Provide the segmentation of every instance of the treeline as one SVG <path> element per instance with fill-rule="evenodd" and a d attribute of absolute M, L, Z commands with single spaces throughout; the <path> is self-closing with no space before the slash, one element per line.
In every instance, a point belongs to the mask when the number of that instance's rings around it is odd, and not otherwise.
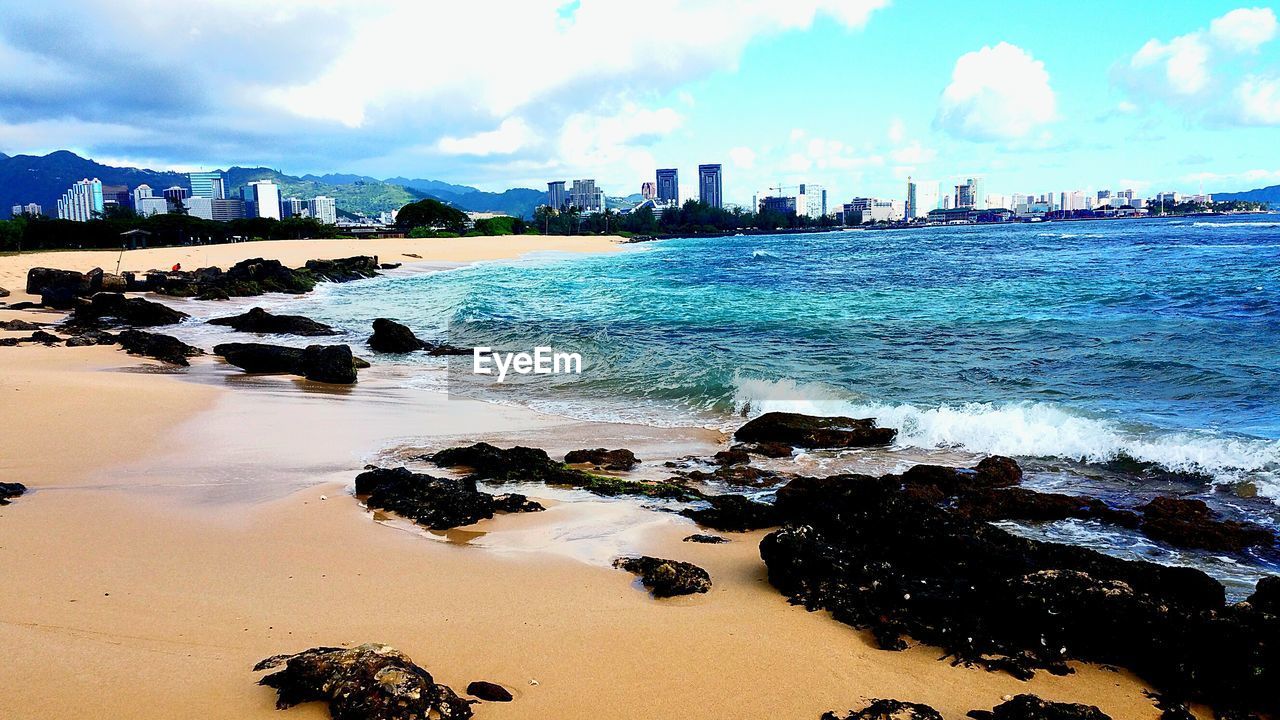
<path fill-rule="evenodd" d="M 250 218 L 219 222 L 178 214 L 159 214 L 148 217 L 122 216 L 79 222 L 38 217 L 20 217 L 0 222 L 0 251 L 59 249 L 112 249 L 122 247 L 126 242 L 123 232 L 141 230 L 150 234 L 144 239 L 147 246 L 162 246 L 223 243 L 235 239 L 258 240 L 318 238 L 338 237 L 337 228 L 313 218 L 289 218 L 282 220 L 266 218 Z"/>
<path fill-rule="evenodd" d="M 534 218 L 528 225 L 528 232 L 556 235 L 589 234 L 627 234 L 640 235 L 720 233 L 751 229 L 770 230 L 793 228 L 831 227 L 840 225 L 838 220 L 826 217 L 815 219 L 800 215 L 764 212 L 754 213 L 739 208 L 729 209 L 712 207 L 699 201 L 688 200 L 682 206 L 665 209 L 659 217 L 651 207 L 644 207 L 625 215 L 611 209 L 601 213 L 584 213 L 573 207 L 558 213 L 544 206 L 537 209 Z"/>
<path fill-rule="evenodd" d="M 1147 208 L 1150 215 L 1180 215 L 1210 212 L 1253 212 L 1264 211 L 1270 208 L 1267 203 L 1249 201 L 1234 200 L 1230 201 L 1220 201 L 1209 203 L 1202 203 L 1190 201 L 1173 204 L 1168 202 L 1162 206 L 1159 202 L 1153 203 L 1148 203 Z"/>

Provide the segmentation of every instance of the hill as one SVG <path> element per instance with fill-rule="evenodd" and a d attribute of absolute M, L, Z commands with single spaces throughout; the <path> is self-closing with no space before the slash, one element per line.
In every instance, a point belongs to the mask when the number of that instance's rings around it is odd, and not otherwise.
<path fill-rule="evenodd" d="M 1214 193 L 1212 198 L 1216 201 L 1228 201 L 1232 200 L 1269 203 L 1273 206 L 1280 206 L 1280 184 L 1236 193 Z"/>
<path fill-rule="evenodd" d="M 57 201 L 73 183 L 82 179 L 96 177 L 109 185 L 127 185 L 130 189 L 144 183 L 159 191 L 175 185 L 188 186 L 186 174 L 105 165 L 80 157 L 68 151 L 57 151 L 44 156 L 18 155 L 0 157 L 0 215 L 7 217 L 10 206 L 32 202 L 40 204 L 48 215 L 55 214 Z"/>
<path fill-rule="evenodd" d="M 437 180 L 421 179 L 412 179 L 401 177 L 386 178 L 384 182 L 403 186 L 429 194 L 445 193 L 453 195 L 462 195 L 477 192 L 476 188 L 468 186 L 453 184 Z"/>

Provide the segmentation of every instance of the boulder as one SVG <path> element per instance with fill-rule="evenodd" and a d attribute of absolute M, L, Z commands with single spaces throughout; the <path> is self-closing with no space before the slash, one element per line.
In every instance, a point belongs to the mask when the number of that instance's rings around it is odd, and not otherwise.
<path fill-rule="evenodd" d="M 32 295 L 41 295 L 50 290 L 67 290 L 74 296 L 90 293 L 90 283 L 87 275 L 77 271 L 65 270 L 41 267 L 35 267 L 28 270 L 26 285 L 26 293 Z"/>
<path fill-rule="evenodd" d="M 840 448 L 882 446 L 892 442 L 898 433 L 894 429 L 877 427 L 874 419 L 856 419 L 845 417 L 822 417 L 783 412 L 768 412 L 750 421 L 736 431 L 734 436 L 738 441 L 764 443 L 783 443 L 794 447 L 815 448 Z"/>
<path fill-rule="evenodd" d="M 277 709 L 285 709 L 304 702 L 327 701 L 331 716 L 337 720 L 422 720 L 429 717 L 437 717 L 443 720 L 465 720 L 473 716 L 470 705 L 447 686 L 435 683 L 430 673 L 390 646 L 366 643 L 354 648 L 317 647 L 299 653 L 274 656 L 261 661 L 254 667 L 255 671 L 282 668 L 260 679 L 260 684 L 277 690 Z"/>
<path fill-rule="evenodd" d="M 498 496 L 478 491 L 474 480 L 439 478 L 412 472 L 402 466 L 394 469 L 372 468 L 356 477 L 355 486 L 357 495 L 366 496 L 367 507 L 388 510 L 419 524 L 438 531 L 471 524 L 493 517 L 496 511 L 526 512 L 543 510 L 543 506 L 520 495 Z"/>
<path fill-rule="evenodd" d="M 512 694 L 507 689 L 500 685 L 495 683 L 484 681 L 473 681 L 467 685 L 467 694 L 484 701 L 493 702 L 511 702 L 513 698 Z"/>
<path fill-rule="evenodd" d="M 378 318 L 373 321 L 373 334 L 368 338 L 368 343 L 374 351 L 385 353 L 404 353 L 428 349 L 428 344 L 418 338 L 407 326 L 386 318 Z"/>
<path fill-rule="evenodd" d="M 128 329 L 121 332 L 114 338 L 128 354 L 150 357 L 171 364 L 185 367 L 189 365 L 188 358 L 203 355 L 203 350 L 185 343 L 172 336 L 136 330 Z M 97 344 L 103 344 L 102 339 L 98 337 Z"/>
<path fill-rule="evenodd" d="M 9 297 L 11 293 L 10 291 L 0 286 L 0 298 Z"/>
<path fill-rule="evenodd" d="M 42 307 L 43 304 L 29 301 L 21 301 L 8 305 L 5 309 L 17 311 L 22 310 L 27 310 L 38 309 Z"/>
<path fill-rule="evenodd" d="M 654 596 L 660 598 L 699 593 L 706 593 L 711 587 L 711 580 L 709 574 L 701 568 L 690 563 L 663 559 L 649 556 L 620 558 L 614 562 L 614 566 L 639 575 L 644 586 L 648 588 Z"/>
<path fill-rule="evenodd" d="M 0 482 L 0 506 L 8 505 L 12 499 L 20 496 L 25 493 L 27 489 L 23 484 L 15 482 Z"/>
<path fill-rule="evenodd" d="M 37 330 L 30 335 L 25 337 L 10 337 L 0 339 L 0 346 L 16 346 L 23 343 L 38 343 L 50 346 L 61 344 L 64 341 L 60 337 L 42 330 Z"/>
<path fill-rule="evenodd" d="M 331 282 L 347 282 L 379 276 L 379 264 L 376 256 L 356 256 L 346 258 L 322 260 L 308 260 L 304 267 L 319 279 Z"/>
<path fill-rule="evenodd" d="M 355 384 L 357 380 L 357 371 L 351 350 L 348 345 L 310 345 L 303 352 L 302 375 L 312 381 L 331 384 Z"/>
<path fill-rule="evenodd" d="M 720 544 L 729 542 L 728 539 L 720 536 L 704 534 L 693 534 L 683 538 L 683 542 L 690 542 L 704 544 Z"/>
<path fill-rule="evenodd" d="M 901 477 L 904 484 L 922 489 L 932 486 L 943 496 L 950 497 L 964 491 L 1013 486 L 1021 481 L 1022 471 L 1014 460 L 1000 456 L 992 456 L 983 460 L 974 467 L 969 469 L 932 465 L 915 465 L 903 473 Z"/>
<path fill-rule="evenodd" d="M 1267 576 L 1260 579 L 1256 585 L 1255 591 L 1248 599 L 1248 603 L 1254 608 L 1263 613 L 1274 615 L 1280 615 L 1280 576 Z"/>
<path fill-rule="evenodd" d="M 750 461 L 750 455 L 745 449 L 737 448 L 732 448 L 728 450 L 717 452 L 713 457 L 713 462 L 722 466 L 728 466 L 748 464 Z"/>
<path fill-rule="evenodd" d="M 211 325 L 229 326 L 238 331 L 265 334 L 287 334 L 303 336 L 322 336 L 335 335 L 339 332 L 327 325 L 299 315 L 275 315 L 259 307 L 255 307 L 240 315 L 212 319 L 208 321 Z"/>
<path fill-rule="evenodd" d="M 625 449 L 610 450 L 603 448 L 576 450 L 566 453 L 565 462 L 569 464 L 589 464 L 606 470 L 621 471 L 628 471 L 640 462 L 631 450 Z"/>
<path fill-rule="evenodd" d="M 357 382 L 357 372 L 354 358 L 348 345 L 311 345 L 304 349 L 258 343 L 225 343 L 214 346 L 214 353 L 222 357 L 229 363 L 237 366 L 250 373 L 288 373 L 303 376 L 312 381 L 334 384 L 353 384 Z"/>
<path fill-rule="evenodd" d="M 729 449 L 732 450 L 743 450 L 747 452 L 760 455 L 771 458 L 784 458 L 789 457 L 793 454 L 794 450 L 792 446 L 786 443 L 778 442 L 760 442 L 756 443 L 742 443 L 736 444 Z"/>
<path fill-rule="evenodd" d="M 33 331 L 41 328 L 44 324 L 30 322 L 19 319 L 0 321 L 0 330 L 15 331 Z"/>
<path fill-rule="evenodd" d="M 820 720 L 943 720 L 942 715 L 931 707 L 926 705 L 906 702 L 890 699 L 875 699 L 866 707 L 859 711 L 851 711 L 842 717 L 833 712 L 826 712 Z"/>
<path fill-rule="evenodd" d="M 72 325 L 88 326 L 107 325 L 126 325 L 138 327 L 149 327 L 176 324 L 187 318 L 187 314 L 173 309 L 165 305 L 142 298 L 128 298 L 119 293 L 101 292 L 94 295 L 89 303 L 77 306 L 68 321 Z"/>
<path fill-rule="evenodd" d="M 90 328 L 88 329 L 78 329 L 74 331 L 77 333 L 66 341 L 66 347 L 79 347 L 99 345 L 112 345 L 120 343 L 118 337 L 104 330 Z M 130 331 L 140 333 L 143 331 Z"/>
<path fill-rule="evenodd" d="M 706 498 L 709 508 L 683 510 L 680 514 L 690 518 L 699 524 L 716 530 L 742 532 L 776 526 L 782 523 L 775 506 L 751 500 L 741 495 L 717 495 Z"/>
<path fill-rule="evenodd" d="M 1275 536 L 1273 532 L 1259 525 L 1235 521 L 1225 521 L 1216 518 L 1212 510 L 1201 500 L 1164 497 L 1157 497 L 1138 509 L 1142 512 L 1141 531 L 1149 537 L 1181 547 L 1199 548 L 1215 551 L 1233 551 L 1238 552 L 1250 547 L 1272 547 L 1275 543 Z"/>
<path fill-rule="evenodd" d="M 399 263 L 379 263 L 379 269 L 384 270 L 389 270 L 398 269 L 403 264 Z"/>
<path fill-rule="evenodd" d="M 1070 518 L 1086 520 L 1097 520 L 1129 528 L 1137 528 L 1141 519 L 1136 513 L 1112 508 L 1102 501 L 1092 497 L 1040 492 L 1024 488 L 1012 487 L 997 489 L 981 489 L 961 494 L 956 502 L 956 511 L 970 518 L 986 520 L 1009 519 L 1036 522 L 1049 522 Z"/>
<path fill-rule="evenodd" d="M 1028 694 L 1020 694 L 988 711 L 974 710 L 966 714 L 975 720 L 1111 720 L 1111 718 L 1096 707 L 1079 704 L 1061 703 L 1045 701 L 1037 696 Z"/>

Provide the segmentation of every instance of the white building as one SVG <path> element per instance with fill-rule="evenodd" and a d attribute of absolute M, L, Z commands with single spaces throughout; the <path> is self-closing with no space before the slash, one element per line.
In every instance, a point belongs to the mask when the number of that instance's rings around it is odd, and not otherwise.
<path fill-rule="evenodd" d="M 863 224 L 875 222 L 890 222 L 902 220 L 905 216 L 905 206 L 901 202 L 893 200 L 883 200 L 876 198 L 853 198 L 850 203 L 845 205 L 846 217 L 846 222 L 859 222 Z M 858 217 L 850 217 L 854 213 Z"/>
<path fill-rule="evenodd" d="M 246 213 L 251 217 L 281 220 L 280 190 L 278 185 L 268 179 L 250 182 L 243 190 L 243 198 L 246 204 Z"/>
<path fill-rule="evenodd" d="M 12 216 L 17 217 L 25 215 L 35 217 L 43 214 L 42 208 L 39 204 L 33 203 L 19 204 L 12 206 Z"/>
<path fill-rule="evenodd" d="M 1065 211 L 1083 210 L 1086 209 L 1085 192 L 1078 190 L 1076 191 L 1066 191 L 1061 193 L 1060 198 L 1059 209 Z"/>
<path fill-rule="evenodd" d="M 91 220 L 101 216 L 104 210 L 104 205 L 102 183 L 98 178 L 80 180 L 64 193 L 57 203 L 57 217 L 61 219 L 83 222 Z"/>
<path fill-rule="evenodd" d="M 325 224 L 332 225 L 336 224 L 337 220 L 336 201 L 334 198 L 325 196 L 317 196 L 308 202 L 310 216 Z"/>
<path fill-rule="evenodd" d="M 602 191 L 598 189 L 594 179 L 583 179 L 581 180 L 573 180 L 569 196 L 569 204 L 585 213 L 596 213 L 604 211 L 604 196 Z"/>
<path fill-rule="evenodd" d="M 164 197 L 147 196 L 143 197 L 135 197 L 134 204 L 134 209 L 136 214 L 141 217 L 147 217 L 155 215 L 168 213 L 170 208 L 169 201 Z"/>
<path fill-rule="evenodd" d="M 807 183 L 801 183 L 798 187 L 796 206 L 797 212 L 813 219 L 819 219 L 827 214 L 827 191 L 822 185 Z"/>
<path fill-rule="evenodd" d="M 941 186 L 940 182 L 935 180 L 918 180 L 908 177 L 906 199 L 904 210 L 905 219 L 909 220 L 927 217 L 928 212 L 942 207 Z"/>

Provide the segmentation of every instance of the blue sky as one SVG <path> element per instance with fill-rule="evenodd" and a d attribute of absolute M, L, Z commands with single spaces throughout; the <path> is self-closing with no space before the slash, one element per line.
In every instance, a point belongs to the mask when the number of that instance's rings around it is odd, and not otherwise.
<path fill-rule="evenodd" d="M 727 200 L 747 204 L 755 192 L 776 184 L 821 183 L 835 202 L 860 194 L 900 198 L 905 175 L 953 184 L 958 176 L 982 174 L 991 194 L 1117 188 L 1227 191 L 1280 183 L 1280 50 L 1274 5 L 1231 2 L 972 4 L 863 0 L 647 2 L 531 0 L 460 4 L 381 0 L 369 2 L 232 0 L 209 7 L 161 3 L 20 3 L 2 0 L 0 31 L 0 151 L 11 154 L 69 148 L 108 162 L 179 168 L 263 164 L 294 173 L 335 171 L 436 178 L 496 190 L 577 177 L 597 177 L 611 195 L 635 192 L 655 167 L 678 166 L 688 194 L 698 162 L 723 162 Z"/>

